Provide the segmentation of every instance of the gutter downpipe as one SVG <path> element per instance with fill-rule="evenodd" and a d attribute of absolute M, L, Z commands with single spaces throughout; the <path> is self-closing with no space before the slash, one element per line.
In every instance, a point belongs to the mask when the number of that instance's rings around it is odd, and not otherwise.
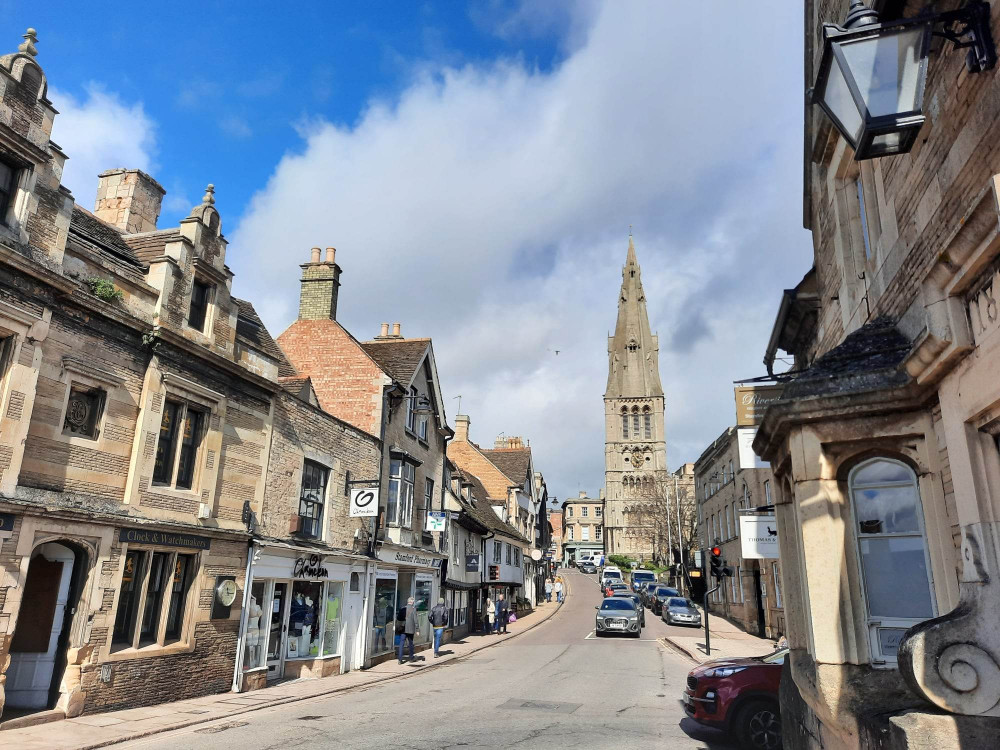
<path fill-rule="evenodd" d="M 254 559 L 256 555 L 256 542 L 251 539 L 248 543 L 248 562 L 245 570 L 244 589 L 235 663 L 233 679 L 231 688 L 232 692 L 241 692 L 241 675 L 243 667 L 245 649 L 246 631 L 248 616 L 248 601 L 251 594 Z"/>

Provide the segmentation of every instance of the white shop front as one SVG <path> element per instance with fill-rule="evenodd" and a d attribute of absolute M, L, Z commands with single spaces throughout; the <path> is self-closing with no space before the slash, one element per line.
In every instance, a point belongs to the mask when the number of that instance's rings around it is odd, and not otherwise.
<path fill-rule="evenodd" d="M 369 644 L 369 656 L 376 661 L 393 653 L 395 648 L 395 621 L 402 616 L 408 597 L 414 597 L 417 612 L 419 633 L 415 640 L 417 647 L 431 642 L 431 630 L 429 624 L 429 614 L 440 595 L 440 571 L 444 555 L 435 552 L 384 544 L 377 551 L 377 565 L 374 578 L 373 609 L 371 618 L 372 628 Z"/>
<path fill-rule="evenodd" d="M 241 628 L 240 678 L 237 690 L 250 690 L 265 686 L 267 682 L 283 678 L 322 677 L 342 673 L 359 666 L 355 653 L 361 634 L 360 629 L 364 607 L 363 593 L 369 558 L 350 554 L 324 554 L 321 550 L 260 544 L 255 546 L 250 565 L 250 584 L 246 593 Z"/>

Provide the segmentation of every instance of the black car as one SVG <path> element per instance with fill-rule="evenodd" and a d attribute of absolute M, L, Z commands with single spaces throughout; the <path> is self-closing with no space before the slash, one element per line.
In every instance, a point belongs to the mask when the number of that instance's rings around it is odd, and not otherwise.
<path fill-rule="evenodd" d="M 677 597 L 681 594 L 675 589 L 663 586 L 659 586 L 651 596 L 651 608 L 654 614 L 661 615 L 663 607 L 665 601 L 672 597 Z"/>
<path fill-rule="evenodd" d="M 658 582 L 651 582 L 646 584 L 640 585 L 639 594 L 644 606 L 652 607 L 652 600 L 655 590 L 662 585 Z"/>
<path fill-rule="evenodd" d="M 645 627 L 644 613 L 645 609 L 642 604 L 639 595 L 628 591 L 615 591 L 613 597 L 618 598 L 618 597 L 632 599 L 636 609 L 639 613 L 640 619 L 640 626 Z"/>

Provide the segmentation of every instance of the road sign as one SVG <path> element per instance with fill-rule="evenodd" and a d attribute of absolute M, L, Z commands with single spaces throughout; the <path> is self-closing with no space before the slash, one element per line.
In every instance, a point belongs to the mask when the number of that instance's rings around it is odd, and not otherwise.
<path fill-rule="evenodd" d="M 356 488 L 351 490 L 349 513 L 349 517 L 376 517 L 378 513 L 378 487 L 370 487 L 368 488 Z"/>

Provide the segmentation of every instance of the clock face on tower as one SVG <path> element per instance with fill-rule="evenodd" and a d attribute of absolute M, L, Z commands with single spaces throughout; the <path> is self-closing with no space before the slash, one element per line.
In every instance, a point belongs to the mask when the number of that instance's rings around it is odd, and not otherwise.
<path fill-rule="evenodd" d="M 631 461 L 632 465 L 636 468 L 640 468 L 643 463 L 643 457 L 641 453 L 637 451 L 632 453 Z"/>

